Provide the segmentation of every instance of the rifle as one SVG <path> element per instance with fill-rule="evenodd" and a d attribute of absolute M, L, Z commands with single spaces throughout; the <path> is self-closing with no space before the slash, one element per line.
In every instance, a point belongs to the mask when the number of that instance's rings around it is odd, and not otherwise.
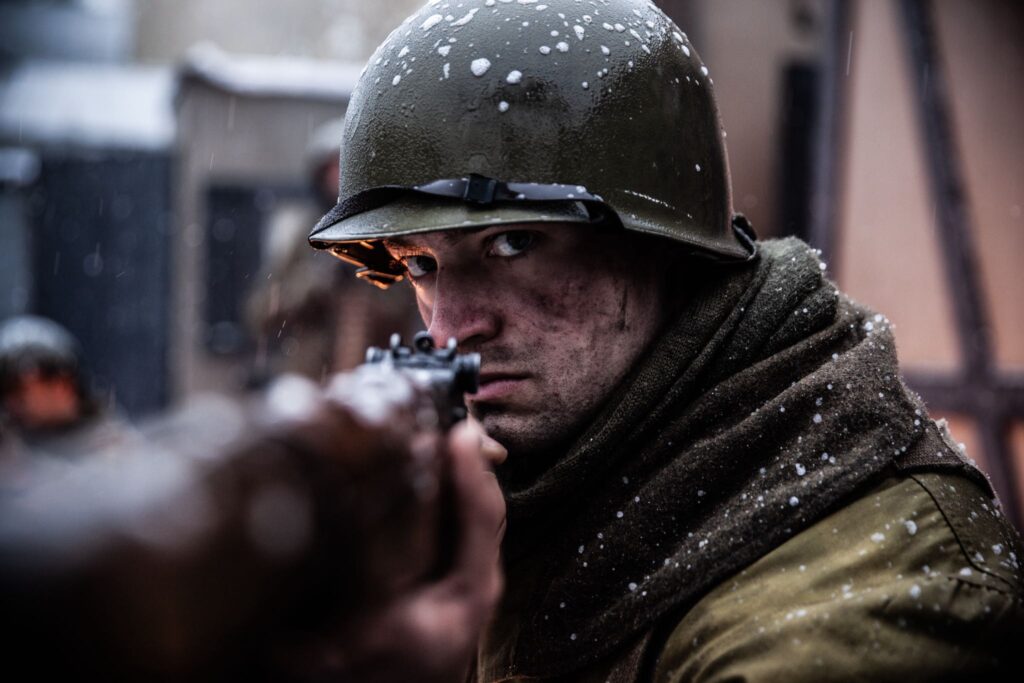
<path fill-rule="evenodd" d="M 94 454 L 73 465 L 41 460 L 0 485 L 0 591 L 8 667 L 28 666 L 36 677 L 96 675 L 106 680 L 184 680 L 283 679 L 314 634 L 328 632 L 341 639 L 375 603 L 444 571 L 457 528 L 446 505 L 445 433 L 467 414 L 462 395 L 477 390 L 480 356 L 457 354 L 453 341 L 440 350 L 424 332 L 408 347 L 393 335 L 389 349 L 369 349 L 365 365 L 334 378 L 324 390 L 297 378 L 282 379 L 252 406 L 218 399 L 150 425 L 143 439 L 109 454 Z"/>

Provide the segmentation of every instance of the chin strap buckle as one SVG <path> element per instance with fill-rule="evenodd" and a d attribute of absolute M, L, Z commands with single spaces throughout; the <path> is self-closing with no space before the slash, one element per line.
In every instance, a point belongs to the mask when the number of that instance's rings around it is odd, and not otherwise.
<path fill-rule="evenodd" d="M 497 194 L 499 183 L 497 180 L 476 174 L 470 174 L 467 179 L 463 194 L 463 200 L 472 204 L 489 205 L 493 203 Z"/>

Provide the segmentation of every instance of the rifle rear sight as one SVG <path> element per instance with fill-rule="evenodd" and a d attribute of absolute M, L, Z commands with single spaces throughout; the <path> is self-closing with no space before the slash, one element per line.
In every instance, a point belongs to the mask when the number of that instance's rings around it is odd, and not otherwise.
<path fill-rule="evenodd" d="M 456 339 L 450 338 L 444 348 L 437 348 L 431 335 L 424 331 L 416 334 L 411 346 L 405 346 L 397 333 L 391 336 L 388 350 L 370 346 L 366 355 L 366 365 L 382 365 L 402 372 L 418 383 L 429 388 L 434 399 L 441 427 L 446 430 L 467 416 L 463 395 L 478 391 L 481 360 L 478 353 L 458 354 Z"/>

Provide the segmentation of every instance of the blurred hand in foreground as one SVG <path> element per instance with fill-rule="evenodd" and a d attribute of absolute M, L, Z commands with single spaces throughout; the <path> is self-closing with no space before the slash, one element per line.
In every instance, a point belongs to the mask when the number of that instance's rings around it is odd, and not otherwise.
<path fill-rule="evenodd" d="M 505 525 L 505 502 L 491 467 L 505 460 L 506 450 L 486 435 L 479 424 L 467 420 L 454 428 L 448 437 L 446 455 L 450 458 L 451 500 L 458 532 L 453 551 L 453 562 L 445 574 L 392 597 L 370 613 L 361 616 L 345 633 L 332 635 L 305 653 L 307 664 L 316 661 L 315 680 L 357 681 L 361 683 L 388 683 L 414 680 L 429 683 L 443 683 L 466 680 L 480 633 L 500 597 L 504 585 L 498 556 Z"/>

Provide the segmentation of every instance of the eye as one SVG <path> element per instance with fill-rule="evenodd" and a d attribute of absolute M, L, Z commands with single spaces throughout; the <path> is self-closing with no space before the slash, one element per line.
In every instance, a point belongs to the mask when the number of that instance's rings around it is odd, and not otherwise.
<path fill-rule="evenodd" d="M 433 258 L 421 255 L 411 255 L 401 259 L 410 277 L 414 279 L 423 277 L 437 270 L 437 263 Z"/>
<path fill-rule="evenodd" d="M 497 235 L 492 242 L 490 252 L 493 255 L 503 257 L 514 257 L 526 251 L 536 243 L 536 233 L 528 231 L 509 231 Z"/>

